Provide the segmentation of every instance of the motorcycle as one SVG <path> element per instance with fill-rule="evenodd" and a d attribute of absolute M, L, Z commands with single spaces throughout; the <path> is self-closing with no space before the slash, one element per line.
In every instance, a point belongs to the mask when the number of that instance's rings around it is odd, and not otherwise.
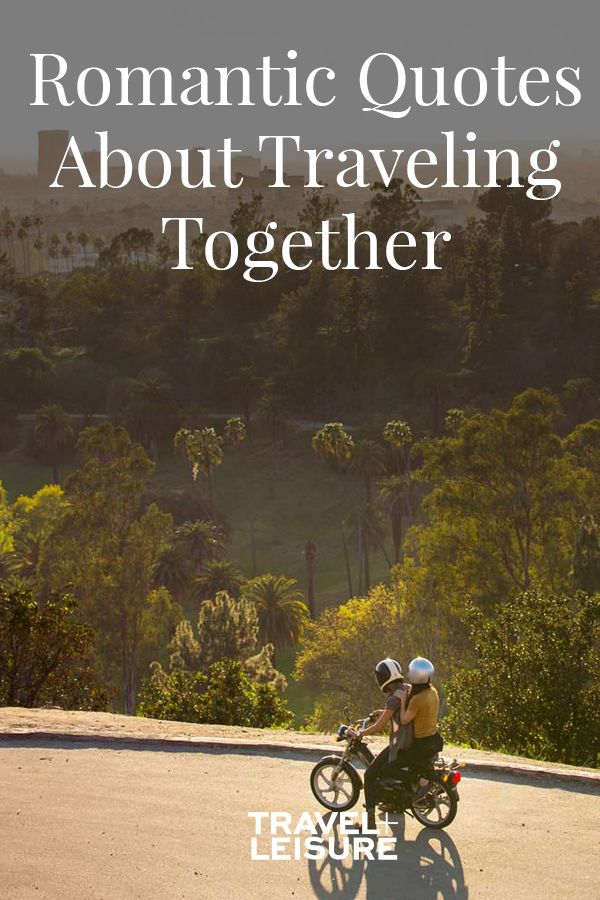
<path fill-rule="evenodd" d="M 458 785 L 461 780 L 460 769 L 465 765 L 454 759 L 451 764 L 436 754 L 415 769 L 403 769 L 397 777 L 378 779 L 378 806 L 385 812 L 399 814 L 407 812 L 423 825 L 435 829 L 445 829 L 454 819 L 457 813 L 459 798 Z M 378 716 L 373 714 L 350 726 L 342 724 L 337 731 L 337 742 L 345 742 L 346 746 L 341 755 L 332 754 L 321 758 L 311 771 L 310 782 L 313 794 L 320 804 L 331 811 L 342 812 L 354 806 L 358 800 L 363 786 L 361 777 L 352 761 L 356 759 L 368 767 L 375 758 L 365 739 L 361 739 L 356 733 L 359 729 L 368 727 Z M 418 785 L 420 779 L 428 779 L 427 792 L 416 797 L 415 778 Z"/>

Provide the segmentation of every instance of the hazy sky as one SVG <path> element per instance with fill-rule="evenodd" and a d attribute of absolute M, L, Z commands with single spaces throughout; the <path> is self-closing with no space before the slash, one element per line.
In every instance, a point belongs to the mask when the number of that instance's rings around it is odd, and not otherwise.
<path fill-rule="evenodd" d="M 76 135 L 82 147 L 93 148 L 95 130 L 108 130 L 113 141 L 135 152 L 153 146 L 168 148 L 217 144 L 224 136 L 231 136 L 240 148 L 253 153 L 259 133 L 299 133 L 307 145 L 326 146 L 433 144 L 441 130 L 474 131 L 504 143 L 531 138 L 593 139 L 600 136 L 599 46 L 600 6 L 597 0 L 500 0 L 418 0 L 410 5 L 400 0 L 373 0 L 360 4 L 347 0 L 305 0 L 293 3 L 282 0 L 120 0 L 14 0 L 3 13 L 0 40 L 1 160 L 11 160 L 9 168 L 32 169 L 38 128 L 66 128 Z M 326 64 L 337 70 L 335 107 L 320 112 L 311 107 L 289 110 L 201 108 L 139 109 L 31 108 L 35 67 L 29 53 L 58 53 L 66 57 L 73 72 L 94 64 L 110 70 L 116 66 L 166 66 L 178 71 L 190 66 L 257 66 L 268 53 L 283 66 L 287 49 L 297 49 L 299 71 Z M 499 109 L 494 105 L 470 110 L 448 109 L 416 111 L 396 123 L 362 111 L 357 77 L 364 58 L 377 51 L 395 52 L 409 66 L 447 66 L 450 73 L 467 64 L 489 69 L 501 54 L 518 69 L 540 64 L 551 72 L 562 66 L 581 66 L 583 101 L 574 109 Z"/>

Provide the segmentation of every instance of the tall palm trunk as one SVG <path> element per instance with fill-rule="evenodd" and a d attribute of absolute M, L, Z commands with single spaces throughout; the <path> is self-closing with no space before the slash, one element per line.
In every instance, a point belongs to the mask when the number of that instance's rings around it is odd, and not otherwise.
<path fill-rule="evenodd" d="M 315 581 L 317 553 L 317 547 L 313 541 L 309 540 L 305 543 L 304 554 L 307 570 L 307 602 L 311 618 L 315 618 Z"/>
<path fill-rule="evenodd" d="M 394 554 L 395 562 L 398 563 L 400 559 L 403 537 L 402 500 L 397 500 L 393 502 L 391 512 L 392 537 L 394 546 Z"/>
<path fill-rule="evenodd" d="M 214 500 L 213 495 L 212 472 L 212 468 L 208 466 L 207 473 L 208 488 L 209 502 L 210 514 L 214 516 Z"/>

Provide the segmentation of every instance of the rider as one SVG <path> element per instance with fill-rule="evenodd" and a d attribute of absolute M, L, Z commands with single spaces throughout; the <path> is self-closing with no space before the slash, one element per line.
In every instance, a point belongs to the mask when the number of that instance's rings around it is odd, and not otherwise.
<path fill-rule="evenodd" d="M 431 683 L 431 678 L 434 673 L 434 665 L 427 659 L 418 656 L 409 663 L 408 676 L 411 686 L 410 698 L 407 703 L 405 696 L 401 698 L 400 722 L 405 726 L 412 722 L 414 729 L 414 738 L 411 746 L 399 756 L 398 761 L 403 765 L 414 769 L 443 749 L 443 740 L 438 729 L 439 696 L 436 689 Z M 416 794 L 417 799 L 427 792 L 428 781 L 422 778 Z"/>
<path fill-rule="evenodd" d="M 375 675 L 380 688 L 388 696 L 385 709 L 377 711 L 378 719 L 373 725 L 359 731 L 361 737 L 379 733 L 390 724 L 390 743 L 373 761 L 365 772 L 364 779 L 365 805 L 367 810 L 368 829 L 375 829 L 375 814 L 377 779 L 394 766 L 402 745 L 406 745 L 409 736 L 401 721 L 402 697 L 406 697 L 410 687 L 405 684 L 400 664 L 395 659 L 387 658 L 380 661 L 375 668 Z"/>
<path fill-rule="evenodd" d="M 378 663 L 375 670 L 376 678 L 381 689 L 388 697 L 385 709 L 377 711 L 380 715 L 374 724 L 359 731 L 360 738 L 379 733 L 390 724 L 390 743 L 374 760 L 365 772 L 364 779 L 365 802 L 369 830 L 374 828 L 377 785 L 378 778 L 397 775 L 402 768 L 414 766 L 442 749 L 443 743 L 437 727 L 437 716 L 439 708 L 439 699 L 436 689 L 430 684 L 434 669 L 430 661 L 418 656 L 409 664 L 408 675 L 410 686 L 404 683 L 401 667 L 397 661 L 387 658 Z M 414 738 L 410 747 L 410 732 L 407 727 L 413 724 Z M 417 791 L 417 795 L 426 791 L 427 785 L 427 780 Z"/>

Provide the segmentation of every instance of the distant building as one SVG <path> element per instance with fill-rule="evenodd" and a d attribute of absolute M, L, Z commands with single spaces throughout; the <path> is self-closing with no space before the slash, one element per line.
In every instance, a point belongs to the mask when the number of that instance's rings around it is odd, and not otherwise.
<path fill-rule="evenodd" d="M 47 188 L 54 180 L 67 149 L 69 142 L 69 132 L 65 130 L 38 131 L 38 157 L 37 176 L 43 187 Z"/>

